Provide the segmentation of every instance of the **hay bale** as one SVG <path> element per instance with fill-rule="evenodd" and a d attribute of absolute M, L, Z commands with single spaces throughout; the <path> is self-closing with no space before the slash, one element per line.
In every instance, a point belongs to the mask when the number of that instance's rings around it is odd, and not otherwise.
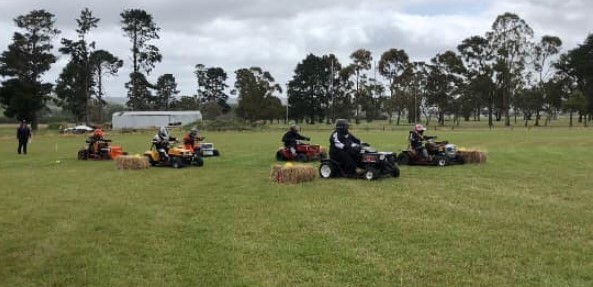
<path fill-rule="evenodd" d="M 485 164 L 487 160 L 487 156 L 486 153 L 476 149 L 464 149 L 459 151 L 459 153 L 464 159 L 465 163 L 481 164 Z"/>
<path fill-rule="evenodd" d="M 117 170 L 118 169 L 129 170 L 129 169 L 133 170 L 146 169 L 150 167 L 150 164 L 147 158 L 142 156 L 138 154 L 134 155 L 121 155 L 115 158 L 115 162 Z"/>
<path fill-rule="evenodd" d="M 295 184 L 309 181 L 313 181 L 316 177 L 317 173 L 315 167 L 311 165 L 299 164 L 286 163 L 285 165 L 277 165 L 272 166 L 271 177 L 272 181 L 276 183 L 291 183 Z"/>

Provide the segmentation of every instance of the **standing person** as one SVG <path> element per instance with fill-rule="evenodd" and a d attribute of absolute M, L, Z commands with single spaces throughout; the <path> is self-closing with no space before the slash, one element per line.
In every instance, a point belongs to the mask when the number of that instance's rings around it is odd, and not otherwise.
<path fill-rule="evenodd" d="M 289 149 L 293 156 L 296 156 L 296 148 L 297 140 L 304 140 L 308 141 L 311 139 L 298 133 L 298 129 L 296 125 L 291 125 L 288 131 L 284 134 L 282 138 L 282 142 L 283 142 L 285 147 Z"/>
<path fill-rule="evenodd" d="M 357 167 L 356 157 L 361 148 L 361 141 L 349 132 L 349 124 L 347 120 L 343 119 L 337 119 L 334 132 L 330 136 L 329 143 L 330 141 L 330 158 L 338 162 L 346 174 L 351 175 L 360 174 L 364 172 L 364 169 Z"/>
<path fill-rule="evenodd" d="M 20 155 L 22 151 L 26 156 L 27 152 L 27 145 L 31 137 L 31 131 L 27 125 L 26 121 L 24 119 L 17 130 L 17 134 L 16 135 L 19 142 L 18 148 L 17 151 Z"/>

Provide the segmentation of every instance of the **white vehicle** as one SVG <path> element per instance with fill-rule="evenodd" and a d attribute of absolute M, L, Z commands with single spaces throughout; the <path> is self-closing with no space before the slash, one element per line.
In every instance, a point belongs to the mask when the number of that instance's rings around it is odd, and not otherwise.
<path fill-rule="evenodd" d="M 215 156 L 219 156 L 220 154 L 218 150 L 214 148 L 214 144 L 212 143 L 199 143 L 199 151 L 201 156 L 204 157 Z"/>

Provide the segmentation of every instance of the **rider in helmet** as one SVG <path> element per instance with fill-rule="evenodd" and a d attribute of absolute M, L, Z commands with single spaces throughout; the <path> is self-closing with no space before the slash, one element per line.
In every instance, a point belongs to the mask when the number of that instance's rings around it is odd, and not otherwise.
<path fill-rule="evenodd" d="M 102 129 L 100 128 L 96 128 L 93 133 L 92 136 L 89 137 L 87 141 L 89 145 L 88 146 L 88 153 L 89 155 L 93 155 L 98 153 L 98 146 L 96 143 L 102 140 L 103 140 L 104 133 Z"/>
<path fill-rule="evenodd" d="M 351 175 L 362 173 L 364 170 L 357 167 L 356 158 L 361 148 L 361 141 L 349 132 L 349 124 L 347 120 L 343 119 L 338 119 L 335 125 L 335 129 L 330 136 L 329 143 L 330 141 L 330 158 L 338 162 L 346 174 Z"/>
<path fill-rule="evenodd" d="M 298 133 L 298 129 L 296 125 L 291 125 L 288 131 L 283 135 L 282 140 L 284 144 L 284 146 L 290 150 L 294 157 L 295 155 L 296 157 L 296 146 L 297 140 L 304 140 L 308 141 L 311 139 L 308 137 L 306 137 Z"/>
<path fill-rule="evenodd" d="M 416 124 L 409 133 L 409 142 L 412 149 L 414 151 L 422 156 L 422 158 L 427 159 L 429 158 L 427 149 L 425 148 L 423 144 L 423 140 L 425 140 L 424 131 L 427 129 L 421 124 Z"/>
<path fill-rule="evenodd" d="M 192 151 L 194 151 L 194 149 L 196 141 L 202 141 L 205 137 L 201 137 L 197 128 L 193 127 L 189 132 L 183 139 L 183 143 L 186 148 Z"/>
<path fill-rule="evenodd" d="M 169 133 L 167 128 L 163 126 L 161 126 L 159 130 L 155 135 L 153 138 L 152 142 L 157 150 L 158 151 L 160 160 L 164 162 L 168 160 L 168 156 L 169 144 L 170 141 L 176 141 L 176 138 L 169 136 Z"/>

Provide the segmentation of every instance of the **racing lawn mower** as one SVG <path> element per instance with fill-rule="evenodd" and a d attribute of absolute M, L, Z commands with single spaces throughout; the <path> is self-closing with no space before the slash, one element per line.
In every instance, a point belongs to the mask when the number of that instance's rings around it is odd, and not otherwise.
<path fill-rule="evenodd" d="M 356 156 L 357 167 L 364 170 L 361 174 L 351 175 L 345 173 L 338 162 L 330 158 L 326 159 L 322 159 L 319 169 L 319 174 L 321 178 L 344 177 L 363 178 L 367 180 L 371 180 L 391 176 L 396 178 L 400 176 L 400 171 L 396 161 L 396 155 L 392 152 L 378 152 L 365 143 L 362 143 L 360 152 Z"/>
<path fill-rule="evenodd" d="M 91 139 L 87 139 L 86 142 L 87 144 L 85 148 L 79 150 L 76 157 L 80 160 L 112 160 L 118 156 L 123 155 L 127 155 L 127 153 L 123 152 L 121 146 L 111 146 L 111 140 L 105 139 L 101 139 L 91 143 Z"/>
<path fill-rule="evenodd" d="M 169 147 L 167 152 L 168 158 L 166 159 L 161 159 L 160 155 L 154 143 L 151 146 L 150 150 L 146 151 L 144 155 L 148 160 L 151 166 L 171 166 L 175 168 L 180 168 L 186 166 L 203 166 L 204 162 L 202 158 L 199 153 L 195 153 L 181 146 L 176 146 L 176 141 L 169 143 Z"/>
<path fill-rule="evenodd" d="M 295 147 L 296 153 L 294 156 L 288 147 L 281 147 L 277 150 L 276 155 L 276 161 L 291 161 L 306 162 L 320 160 L 328 157 L 325 150 L 322 145 L 305 143 L 304 141 L 298 141 Z"/>
<path fill-rule="evenodd" d="M 424 158 L 421 154 L 411 149 L 403 151 L 398 157 L 397 160 L 400 165 L 417 165 L 440 166 L 463 164 L 465 163 L 465 159 L 457 150 L 457 146 L 446 141 L 435 142 L 436 136 L 433 137 L 427 136 L 426 139 L 425 147 L 428 153 L 428 158 Z"/>

